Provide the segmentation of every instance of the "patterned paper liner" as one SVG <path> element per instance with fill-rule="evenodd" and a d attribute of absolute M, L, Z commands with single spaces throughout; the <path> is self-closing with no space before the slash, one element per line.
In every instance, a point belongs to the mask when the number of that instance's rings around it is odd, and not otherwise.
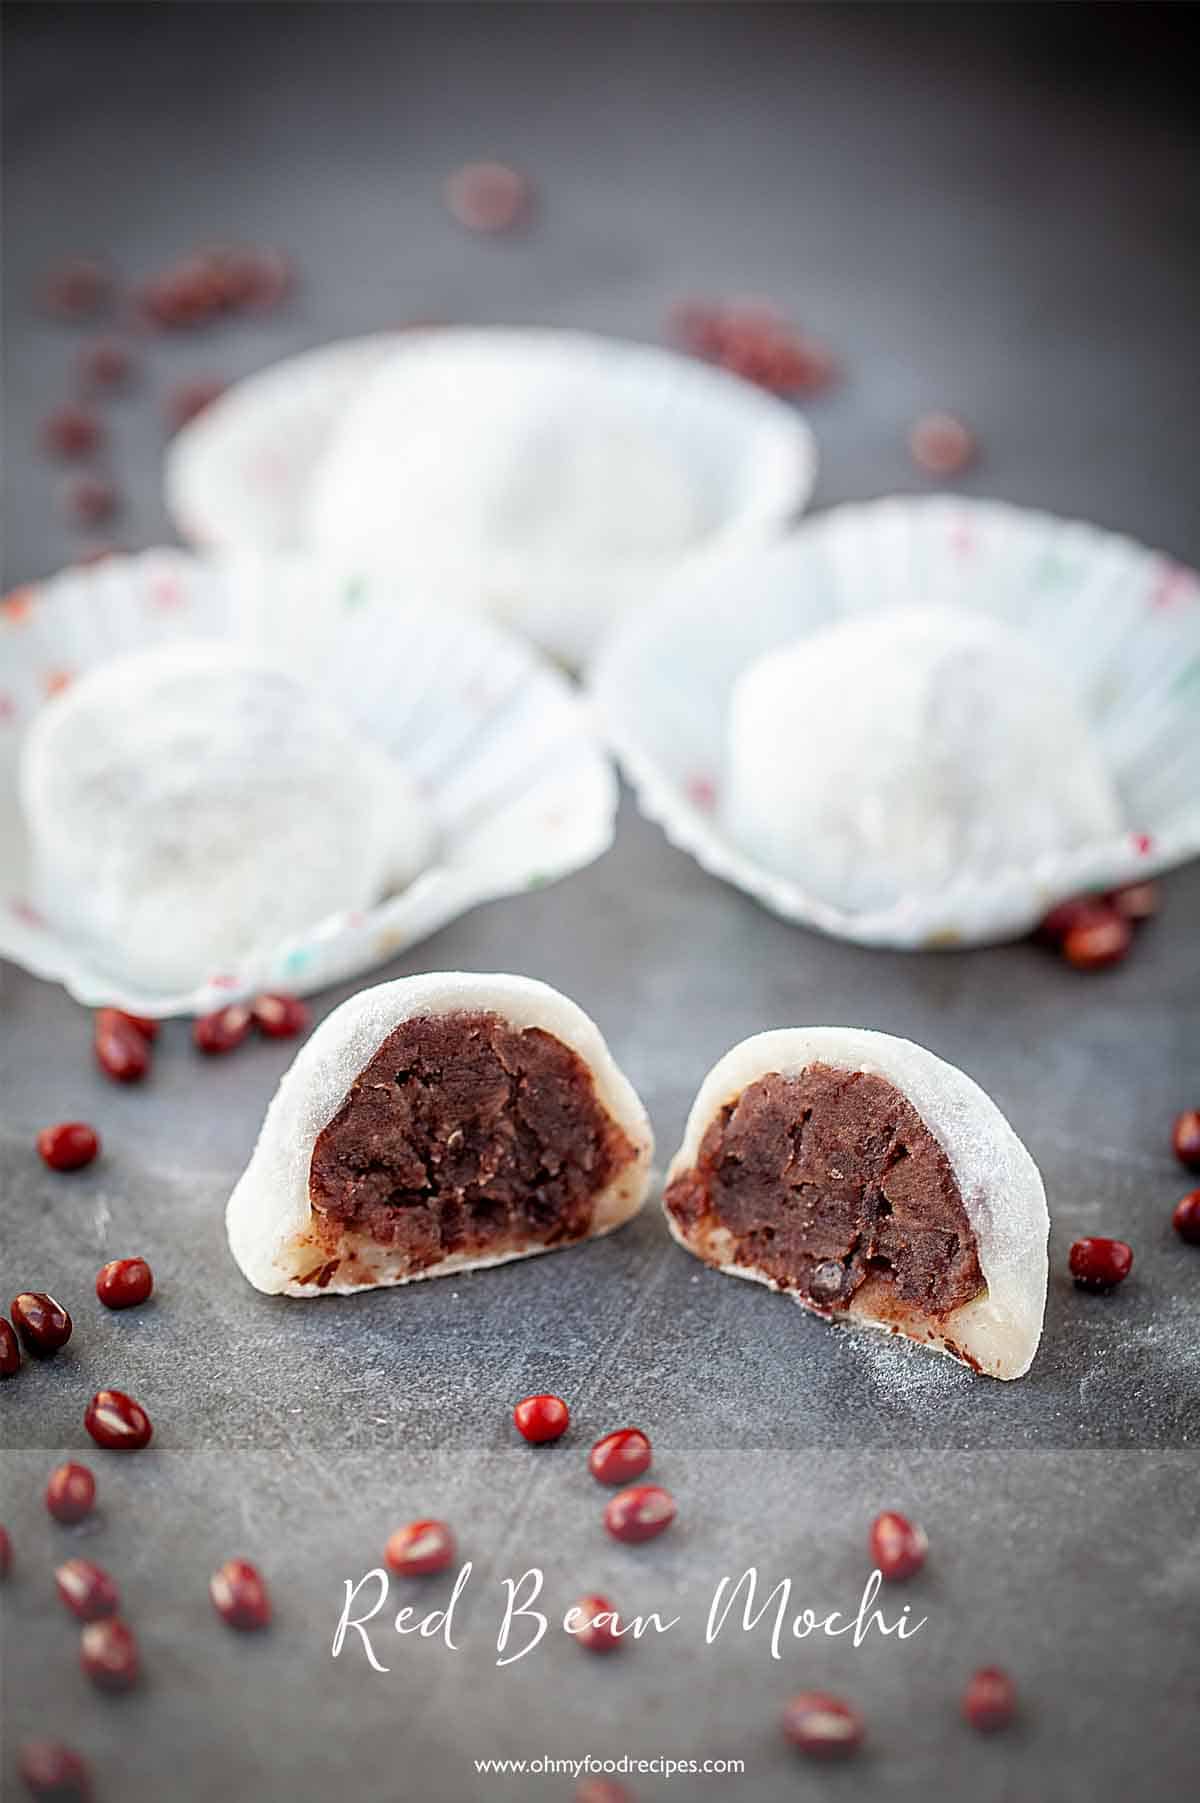
<path fill-rule="evenodd" d="M 205 1012 L 260 989 L 310 993 L 373 969 L 479 903 L 550 883 L 594 861 L 612 844 L 616 781 L 572 685 L 522 642 L 489 621 L 415 599 L 378 580 L 349 576 L 310 558 L 235 556 L 206 559 L 171 550 L 156 550 L 61 574 L 44 584 L 15 591 L 0 601 L 0 953 L 42 977 L 61 982 L 78 1001 L 155 1016 Z M 335 914 L 245 966 L 214 972 L 206 984 L 188 993 L 154 994 L 121 983 L 97 964 L 86 947 L 58 934 L 32 907 L 27 892 L 28 842 L 16 795 L 22 731 L 41 704 L 89 666 L 120 653 L 183 638 L 230 636 L 249 642 L 307 680 L 397 757 L 419 784 L 436 822 L 440 845 L 434 862 L 406 890 L 363 912 Z"/>
<path fill-rule="evenodd" d="M 571 417 L 584 413 L 589 393 L 607 418 L 617 406 L 673 454 L 704 497 L 709 523 L 695 551 L 765 540 L 802 512 L 815 480 L 816 452 L 812 433 L 793 407 L 722 371 L 663 349 L 576 332 L 448 327 L 382 334 L 328 345 L 279 363 L 238 384 L 176 436 L 166 460 L 166 503 L 181 534 L 196 546 L 264 551 L 301 548 L 312 542 L 307 499 L 315 470 L 350 399 L 385 358 L 399 351 L 446 370 L 448 386 L 464 350 L 500 361 L 521 356 L 542 372 L 530 407 L 553 408 L 558 394 Z M 582 662 L 615 619 L 681 565 L 680 557 L 608 562 L 584 555 L 526 559 L 497 547 L 482 558 L 423 530 L 418 519 L 408 523 L 388 561 L 406 580 L 436 573 L 438 592 L 465 609 L 487 612 L 520 630 L 568 665 Z M 444 418 L 447 457 L 454 456 L 454 408 Z"/>
<path fill-rule="evenodd" d="M 642 811 L 707 870 L 742 889 L 785 918 L 860 943 L 913 949 L 985 943 L 1021 935 L 1059 898 L 1081 891 L 1114 887 L 1179 864 L 1200 853 L 1200 580 L 1195 573 L 1114 533 L 999 503 L 938 496 L 843 506 L 810 519 L 776 545 L 719 559 L 674 581 L 644 613 L 618 627 L 592 666 L 588 683 L 603 727 L 637 793 Z M 921 602 L 972 608 L 992 614 L 1025 632 L 1080 699 L 1116 782 L 1129 827 L 1121 836 L 1022 868 L 998 867 L 983 885 L 965 875 L 933 896 L 914 895 L 885 910 L 855 915 L 830 905 L 744 855 L 720 825 L 719 798 L 728 697 L 738 672 L 754 658 L 841 617 Z"/>

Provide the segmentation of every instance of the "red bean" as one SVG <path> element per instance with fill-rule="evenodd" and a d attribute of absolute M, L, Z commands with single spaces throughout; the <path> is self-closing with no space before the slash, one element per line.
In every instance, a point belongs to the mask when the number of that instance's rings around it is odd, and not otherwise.
<path fill-rule="evenodd" d="M 124 1691 L 133 1687 L 140 1674 L 140 1659 L 136 1637 L 127 1623 L 118 1616 L 110 1616 L 87 1624 L 80 1634 L 80 1658 L 83 1669 L 97 1687 L 111 1691 Z"/>
<path fill-rule="evenodd" d="M 914 462 L 925 472 L 937 475 L 952 475 L 960 473 L 974 460 L 976 452 L 975 440 L 966 425 L 953 414 L 936 412 L 922 416 L 910 427 L 909 448 Z"/>
<path fill-rule="evenodd" d="M 97 476 L 89 475 L 75 478 L 65 488 L 63 494 L 64 509 L 70 523 L 89 529 L 112 518 L 120 508 L 120 497 L 117 488 L 110 480 Z"/>
<path fill-rule="evenodd" d="M 1172 1136 L 1172 1145 L 1176 1158 L 1189 1170 L 1200 1171 L 1200 1110 L 1190 1109 L 1180 1114 L 1175 1121 Z"/>
<path fill-rule="evenodd" d="M 1111 905 L 1126 918 L 1136 925 L 1156 916 L 1159 908 L 1159 895 L 1157 887 L 1153 882 L 1147 881 L 1129 885 L 1112 892 L 1108 898 Z"/>
<path fill-rule="evenodd" d="M 96 1492 L 95 1478 L 89 1468 L 75 1461 L 68 1461 L 55 1468 L 48 1481 L 45 1493 L 45 1505 L 52 1517 L 61 1523 L 71 1525 L 83 1520 L 93 1509 Z"/>
<path fill-rule="evenodd" d="M 56 1589 L 63 1604 L 82 1622 L 91 1622 L 117 1613 L 119 1606 L 119 1590 L 111 1575 L 100 1566 L 85 1558 L 75 1557 L 64 1562 L 55 1572 Z"/>
<path fill-rule="evenodd" d="M 66 459 L 84 458 L 98 449 L 105 437 L 103 424 L 93 413 L 74 405 L 63 405 L 47 416 L 41 429 L 41 439 L 44 449 L 54 456 Z"/>
<path fill-rule="evenodd" d="M 962 1707 L 965 1718 L 977 1731 L 987 1733 L 1006 1728 L 1014 1719 L 1017 1702 L 1015 1686 L 1008 1674 L 999 1668 L 990 1667 L 977 1670 L 970 1679 L 964 1694 Z"/>
<path fill-rule="evenodd" d="M 17 1336 L 10 1322 L 4 1317 L 0 1317 L 0 1378 L 11 1377 L 17 1373 L 21 1364 L 21 1354 Z"/>
<path fill-rule="evenodd" d="M 85 1428 L 97 1445 L 110 1450 L 140 1450 L 149 1444 L 153 1434 L 152 1424 L 144 1409 L 131 1396 L 114 1389 L 98 1391 L 87 1406 L 84 1417 Z"/>
<path fill-rule="evenodd" d="M 234 1004 L 208 1015 L 197 1017 L 193 1024 L 193 1041 L 197 1049 L 209 1056 L 226 1054 L 240 1046 L 249 1033 L 253 1020 L 251 1008 L 243 1004 Z"/>
<path fill-rule="evenodd" d="M 471 230 L 488 233 L 501 233 L 512 229 L 526 220 L 532 208 L 533 192 L 530 182 L 515 169 L 497 162 L 479 162 L 466 165 L 449 178 L 445 192 L 446 204 L 459 223 Z"/>
<path fill-rule="evenodd" d="M 1110 1290 L 1125 1280 L 1133 1266 L 1133 1251 L 1125 1242 L 1101 1237 L 1085 1237 L 1073 1242 L 1069 1254 L 1069 1269 L 1078 1287 L 1098 1291 Z"/>
<path fill-rule="evenodd" d="M 785 1735 L 799 1749 L 814 1758 L 830 1760 L 848 1757 L 860 1746 L 864 1737 L 864 1724 L 857 1710 L 843 1700 L 829 1693 L 805 1692 L 794 1697 L 785 1708 L 782 1725 Z"/>
<path fill-rule="evenodd" d="M 117 338 L 97 338 L 83 347 L 80 356 L 80 367 L 83 378 L 88 387 L 111 388 L 120 387 L 129 379 L 135 361 L 131 349 Z"/>
<path fill-rule="evenodd" d="M 223 1563 L 210 1579 L 210 1596 L 215 1608 L 229 1626 L 242 1631 L 252 1631 L 265 1628 L 271 1620 L 271 1605 L 266 1585 L 256 1567 L 244 1559 L 232 1558 Z"/>
<path fill-rule="evenodd" d="M 452 1564 L 456 1557 L 456 1542 L 452 1531 L 445 1522 L 435 1519 L 418 1519 L 395 1531 L 388 1539 L 385 1550 L 385 1563 L 392 1572 L 402 1576 L 422 1576 L 440 1572 Z"/>
<path fill-rule="evenodd" d="M 61 1743 L 40 1741 L 27 1743 L 22 1747 L 19 1758 L 19 1769 L 22 1780 L 30 1795 L 47 1803 L 89 1803 L 93 1795 L 90 1771 L 83 1759 L 72 1749 Z"/>
<path fill-rule="evenodd" d="M 85 1167 L 95 1159 L 100 1149 L 100 1139 L 94 1128 L 83 1122 L 62 1122 L 42 1130 L 37 1136 L 37 1149 L 44 1162 L 52 1169 L 62 1172 L 73 1171 Z"/>
<path fill-rule="evenodd" d="M 588 1460 L 589 1470 L 596 1480 L 607 1485 L 625 1485 L 648 1470 L 652 1460 L 652 1451 L 649 1438 L 640 1430 L 633 1427 L 614 1431 L 604 1436 L 593 1445 Z"/>
<path fill-rule="evenodd" d="M 6 1579 L 11 1571 L 12 1563 L 12 1549 L 10 1535 L 4 1526 L 0 1524 L 0 1581 Z"/>
<path fill-rule="evenodd" d="M 78 321 L 90 318 L 102 311 L 112 297 L 112 282 L 108 271 L 94 259 L 72 258 L 50 272 L 43 285 L 42 300 L 47 311 L 64 320 Z"/>
<path fill-rule="evenodd" d="M 568 1407 L 562 1399 L 552 1394 L 540 1394 L 528 1396 L 516 1405 L 513 1412 L 514 1421 L 518 1430 L 527 1441 L 534 1444 L 548 1443 L 561 1438 L 568 1428 L 570 1419 Z"/>
<path fill-rule="evenodd" d="M 300 998 L 285 994 L 265 994 L 257 997 L 252 1006 L 254 1023 L 260 1032 L 270 1038 L 291 1038 L 306 1030 L 310 1019 L 309 1008 Z"/>
<path fill-rule="evenodd" d="M 145 1017 L 119 1010 L 111 1010 L 112 1013 L 131 1026 L 148 1042 L 153 1043 L 157 1038 L 161 1024 L 159 1020 L 152 1017 Z"/>
<path fill-rule="evenodd" d="M 1173 1224 L 1176 1232 L 1187 1243 L 1200 1245 L 1200 1190 L 1195 1190 L 1180 1200 L 1173 1212 Z"/>
<path fill-rule="evenodd" d="M 143 1304 L 151 1295 L 153 1288 L 153 1277 L 149 1264 L 138 1256 L 107 1262 L 97 1274 L 95 1286 L 98 1298 L 108 1309 L 119 1310 Z"/>
<path fill-rule="evenodd" d="M 1132 946 L 1133 930 L 1129 920 L 1105 904 L 1089 918 L 1072 926 L 1063 936 L 1061 946 L 1063 957 L 1077 969 L 1090 970 L 1106 968 L 1124 960 Z"/>
<path fill-rule="evenodd" d="M 609 1501 L 604 1511 L 604 1525 L 611 1536 L 625 1543 L 638 1544 L 655 1537 L 669 1528 L 675 1518 L 676 1506 L 672 1497 L 665 1489 L 656 1485 L 641 1485 L 622 1490 Z"/>
<path fill-rule="evenodd" d="M 43 1292 L 24 1292 L 15 1297 L 10 1307 L 11 1318 L 26 1352 L 38 1358 L 47 1358 L 58 1352 L 70 1339 L 73 1325 L 68 1311 L 51 1296 Z"/>
<path fill-rule="evenodd" d="M 577 1643 L 590 1652 L 604 1654 L 620 1649 L 622 1640 L 618 1632 L 620 1621 L 613 1604 L 601 1594 L 584 1595 L 574 1606 L 573 1636 Z"/>
<path fill-rule="evenodd" d="M 924 1565 L 928 1547 L 927 1538 L 923 1530 L 896 1511 L 884 1511 L 873 1521 L 869 1535 L 869 1549 L 872 1560 L 884 1579 L 890 1581 L 904 1581 L 915 1575 Z"/>
<path fill-rule="evenodd" d="M 104 1073 L 115 1081 L 126 1083 L 140 1081 L 149 1070 L 151 1059 L 150 1045 L 147 1037 L 131 1017 L 113 1009 L 100 1009 L 95 1016 L 94 1035 L 94 1048 L 97 1061 Z"/>

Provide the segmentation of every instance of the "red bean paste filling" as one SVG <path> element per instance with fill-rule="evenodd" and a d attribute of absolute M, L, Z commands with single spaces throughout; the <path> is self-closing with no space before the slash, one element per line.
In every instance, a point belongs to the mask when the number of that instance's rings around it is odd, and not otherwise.
<path fill-rule="evenodd" d="M 515 1029 L 493 1013 L 468 1012 L 409 1020 L 392 1032 L 354 1082 L 340 1109 L 315 1142 L 310 1169 L 310 1202 L 318 1217 L 403 1254 L 410 1269 L 421 1269 L 451 1254 L 485 1254 L 532 1244 L 551 1246 L 583 1238 L 591 1227 L 594 1198 L 634 1159 L 635 1148 L 598 1101 L 588 1065 L 561 1041 L 539 1028 Z"/>
<path fill-rule="evenodd" d="M 756 1267 L 824 1313 L 844 1309 L 868 1279 L 884 1279 L 905 1306 L 940 1319 L 984 1289 L 974 1236 L 948 1158 L 902 1093 L 878 1076 L 814 1064 L 798 1076 L 767 1075 L 751 1085 L 713 1120 L 703 1139 L 696 1165 L 669 1185 L 665 1199 L 672 1216 L 690 1236 L 721 1226 L 736 1241 L 735 1263 Z"/>

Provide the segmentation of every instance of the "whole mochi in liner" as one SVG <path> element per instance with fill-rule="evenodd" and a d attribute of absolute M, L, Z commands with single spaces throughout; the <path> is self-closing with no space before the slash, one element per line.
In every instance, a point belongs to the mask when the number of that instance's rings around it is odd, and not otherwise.
<path fill-rule="evenodd" d="M 826 902 L 856 914 L 891 908 L 910 896 L 939 892 L 958 880 L 985 881 L 1007 866 L 1021 868 L 1115 836 L 1123 829 L 1120 803 L 1093 736 L 1070 693 L 1018 632 L 988 617 L 953 607 L 883 609 L 837 623 L 758 659 L 737 678 L 729 714 L 723 812 L 728 832 L 748 855 Z"/>
<path fill-rule="evenodd" d="M 189 641 L 123 656 L 95 666 L 38 713 L 22 747 L 20 790 L 32 851 L 34 900 L 52 924 L 86 941 L 97 961 L 115 975 L 156 993 L 187 990 L 239 966 L 340 911 L 365 908 L 414 878 L 433 853 L 433 832 L 427 811 L 403 770 L 305 686 L 233 642 Z"/>
<path fill-rule="evenodd" d="M 720 1270 L 766 1283 L 831 1321 L 866 1324 L 904 1335 L 998 1379 L 1018 1378 L 1028 1370 L 1040 1341 L 1047 1286 L 1048 1215 L 1042 1179 L 1031 1156 L 989 1097 L 965 1074 L 914 1043 L 863 1029 L 819 1027 L 776 1030 L 747 1039 L 727 1053 L 706 1077 L 691 1110 L 682 1146 L 669 1169 L 664 1205 L 671 1232 L 688 1250 Z"/>
<path fill-rule="evenodd" d="M 254 1154 L 228 1202 L 226 1221 L 230 1250 L 245 1276 L 260 1290 L 300 1297 L 352 1291 L 474 1269 L 569 1245 L 620 1226 L 640 1208 L 647 1190 L 653 1139 L 645 1111 L 593 1022 L 572 1001 L 543 983 L 519 976 L 442 973 L 409 977 L 360 992 L 334 1011 L 301 1049 L 270 1104 Z"/>
<path fill-rule="evenodd" d="M 350 556 L 384 559 L 414 542 L 480 558 L 515 555 L 533 561 L 677 555 L 702 533 L 707 522 L 688 471 L 630 406 L 630 383 L 613 396 L 597 379 L 587 358 L 581 371 L 570 354 L 571 336 L 547 334 L 541 344 L 516 337 L 502 350 L 493 335 L 457 331 L 404 347 L 372 374 L 348 409 L 314 477 L 310 519 L 315 543 Z"/>

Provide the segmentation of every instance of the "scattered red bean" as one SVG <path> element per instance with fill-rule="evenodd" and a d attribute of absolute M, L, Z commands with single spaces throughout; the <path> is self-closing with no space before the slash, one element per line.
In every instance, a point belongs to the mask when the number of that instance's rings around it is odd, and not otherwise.
<path fill-rule="evenodd" d="M 964 1694 L 962 1706 L 965 1719 L 978 1731 L 987 1733 L 1002 1729 L 1010 1724 L 1016 1713 L 1016 1691 L 1012 1679 L 1001 1669 L 992 1667 L 977 1670 L 969 1681 Z"/>
<path fill-rule="evenodd" d="M 63 1122 L 42 1130 L 37 1137 L 37 1150 L 47 1166 L 57 1171 L 68 1172 L 85 1167 L 95 1159 L 100 1149 L 100 1139 L 94 1128 L 83 1122 Z"/>
<path fill-rule="evenodd" d="M 151 1060 L 149 1039 L 131 1017 L 117 1010 L 105 1008 L 98 1011 L 95 1017 L 94 1048 L 97 1061 L 106 1075 L 118 1082 L 139 1082 L 147 1073 Z"/>
<path fill-rule="evenodd" d="M 63 1604 L 82 1622 L 91 1622 L 116 1614 L 119 1608 L 119 1592 L 115 1581 L 106 1570 L 86 1558 L 76 1557 L 65 1561 L 55 1572 L 56 1589 Z"/>
<path fill-rule="evenodd" d="M 179 260 L 144 283 L 138 298 L 141 310 L 150 323 L 170 330 L 205 324 L 221 313 L 240 310 L 265 311 L 277 306 L 295 286 L 295 267 L 285 253 L 273 248 L 251 249 L 234 246 L 201 249 Z"/>
<path fill-rule="evenodd" d="M 243 1004 L 233 1004 L 213 1013 L 195 1018 L 193 1025 L 192 1040 L 199 1050 L 209 1056 L 225 1054 L 239 1047 L 249 1034 L 253 1021 L 251 1008 Z"/>
<path fill-rule="evenodd" d="M 165 403 L 165 419 L 168 430 L 173 433 L 181 430 L 210 406 L 226 391 L 227 385 L 223 380 L 214 377 L 191 379 L 178 384 L 169 391 Z"/>
<path fill-rule="evenodd" d="M 64 320 L 75 321 L 88 319 L 101 312 L 111 299 L 112 289 L 111 277 L 104 267 L 93 259 L 73 258 L 51 271 L 42 288 L 42 301 L 47 311 Z"/>
<path fill-rule="evenodd" d="M 61 1743 L 49 1742 L 30 1742 L 22 1747 L 19 1759 L 19 1770 L 23 1783 L 32 1797 L 54 1803 L 89 1803 L 93 1795 L 90 1771 L 83 1759 L 71 1748 Z"/>
<path fill-rule="evenodd" d="M 884 1511 L 873 1521 L 869 1534 L 869 1551 L 873 1563 L 886 1581 L 904 1581 L 915 1575 L 925 1564 L 929 1541 L 923 1530 L 896 1511 Z"/>
<path fill-rule="evenodd" d="M 604 1436 L 593 1445 L 588 1460 L 589 1470 L 596 1480 L 607 1485 L 625 1485 L 648 1470 L 652 1460 L 652 1451 L 649 1438 L 640 1430 L 633 1427 L 614 1431 Z"/>
<path fill-rule="evenodd" d="M 66 1309 L 45 1292 L 24 1292 L 15 1297 L 10 1307 L 10 1315 L 26 1352 L 38 1358 L 52 1357 L 69 1341 L 72 1331 L 72 1320 Z"/>
<path fill-rule="evenodd" d="M 108 389 L 122 386 L 128 379 L 135 365 L 131 349 L 118 338 L 96 338 L 83 347 L 80 356 L 80 367 L 84 382 L 89 386 Z"/>
<path fill-rule="evenodd" d="M 63 503 L 69 522 L 89 529 L 112 518 L 120 507 L 120 497 L 114 484 L 106 478 L 89 475 L 75 478 L 64 488 Z"/>
<path fill-rule="evenodd" d="M 527 1396 L 514 1407 L 513 1416 L 517 1429 L 528 1442 L 538 1444 L 556 1441 L 566 1432 L 570 1419 L 568 1405 L 560 1398 L 550 1393 Z"/>
<path fill-rule="evenodd" d="M 50 1475 L 44 1495 L 46 1508 L 53 1518 L 63 1524 L 72 1525 L 84 1519 L 94 1507 L 96 1491 L 95 1479 L 90 1469 L 81 1463 L 69 1461 L 55 1468 Z"/>
<path fill-rule="evenodd" d="M 1122 1282 L 1128 1276 L 1133 1264 L 1133 1251 L 1127 1244 L 1119 1240 L 1100 1237 L 1085 1237 L 1073 1242 L 1069 1254 L 1069 1269 L 1078 1287 L 1096 1291 L 1109 1290 Z"/>
<path fill-rule="evenodd" d="M 771 391 L 782 394 L 811 393 L 827 386 L 837 372 L 834 360 L 827 346 L 784 321 L 776 309 L 762 302 L 746 301 L 729 303 L 684 303 L 671 310 L 668 329 L 685 349 Z"/>
<path fill-rule="evenodd" d="M 841 1699 L 828 1693 L 806 1692 L 793 1697 L 785 1708 L 782 1725 L 785 1735 L 798 1748 L 810 1756 L 821 1759 L 839 1759 L 854 1754 L 864 1738 L 864 1724 L 857 1710 Z"/>
<path fill-rule="evenodd" d="M 1195 1190 L 1182 1198 L 1173 1211 L 1173 1223 L 1176 1233 L 1188 1243 L 1200 1245 L 1200 1190 Z"/>
<path fill-rule="evenodd" d="M 582 1780 L 575 1793 L 575 1803 L 633 1803 L 632 1793 L 617 1781 L 607 1778 L 601 1777 Z"/>
<path fill-rule="evenodd" d="M 82 458 L 97 450 L 104 440 L 104 429 L 100 420 L 92 413 L 80 407 L 65 405 L 57 409 L 46 418 L 41 430 L 41 441 L 46 451 L 55 456 L 67 459 Z"/>
<path fill-rule="evenodd" d="M 6 1579 L 11 1569 L 12 1563 L 12 1555 L 11 1540 L 7 1529 L 0 1524 L 0 1581 Z"/>
<path fill-rule="evenodd" d="M 140 1016 L 119 1010 L 110 1010 L 113 1014 L 136 1030 L 145 1039 L 152 1044 L 157 1038 L 162 1023 L 156 1018 Z"/>
<path fill-rule="evenodd" d="M 254 1025 L 266 1036 L 272 1038 L 291 1038 L 306 1030 L 309 1024 L 310 1014 L 308 1007 L 300 998 L 285 994 L 266 994 L 256 997 L 252 1006 Z"/>
<path fill-rule="evenodd" d="M 128 1624 L 118 1616 L 110 1616 L 87 1624 L 82 1630 L 80 1640 L 80 1657 L 83 1670 L 98 1688 L 113 1691 L 125 1691 L 138 1681 L 140 1662 L 136 1638 Z"/>
<path fill-rule="evenodd" d="M 153 1429 L 149 1417 L 139 1403 L 123 1392 L 113 1389 L 98 1391 L 86 1407 L 84 1418 L 85 1429 L 98 1446 L 114 1450 L 139 1450 L 148 1445 L 152 1437 Z"/>
<path fill-rule="evenodd" d="M 269 1595 L 263 1579 L 256 1567 L 244 1559 L 233 1558 L 224 1562 L 211 1576 L 209 1590 L 214 1607 L 229 1626 L 242 1631 L 251 1631 L 265 1628 L 271 1620 L 271 1607 Z"/>
<path fill-rule="evenodd" d="M 402 1576 L 422 1576 L 440 1572 L 452 1564 L 456 1556 L 456 1542 L 452 1531 L 446 1523 L 433 1519 L 421 1519 L 407 1524 L 393 1533 L 388 1539 L 385 1550 L 385 1563 L 392 1572 Z"/>
<path fill-rule="evenodd" d="M 1181 1113 L 1175 1121 L 1172 1136 L 1172 1145 L 1176 1158 L 1189 1170 L 1200 1170 L 1200 1110 L 1192 1109 Z"/>
<path fill-rule="evenodd" d="M 1086 970 L 1105 968 L 1122 961 L 1131 949 L 1133 933 L 1130 922 L 1114 910 L 1107 909 L 1090 920 L 1080 922 L 1068 930 L 1062 940 L 1062 952 L 1065 959 L 1077 969 Z"/>
<path fill-rule="evenodd" d="M 1102 898 L 1094 895 L 1081 895 L 1066 898 L 1050 909 L 1035 928 L 1035 937 L 1040 941 L 1060 948 L 1067 932 L 1078 925 L 1087 924 L 1098 918 L 1107 918 L 1111 911 L 1111 905 Z"/>
<path fill-rule="evenodd" d="M 149 1265 L 140 1256 L 109 1261 L 97 1273 L 95 1286 L 98 1299 L 109 1309 L 118 1310 L 141 1305 L 150 1298 L 153 1288 L 153 1276 Z"/>
<path fill-rule="evenodd" d="M 1108 900 L 1123 916 L 1136 925 L 1156 916 L 1159 906 L 1159 896 L 1156 884 L 1146 881 L 1126 886 L 1110 893 Z"/>
<path fill-rule="evenodd" d="M 932 413 L 921 417 L 911 426 L 909 434 L 909 449 L 914 462 L 927 473 L 938 475 L 953 475 L 961 472 L 974 461 L 976 450 L 975 440 L 966 425 L 955 416 L 948 413 Z"/>
<path fill-rule="evenodd" d="M 604 1524 L 610 1535 L 623 1542 L 635 1544 L 649 1540 L 669 1528 L 675 1517 L 676 1505 L 669 1492 L 657 1485 L 641 1485 L 622 1490 L 609 1501 L 604 1511 Z"/>
<path fill-rule="evenodd" d="M 525 223 L 532 209 L 533 191 L 531 183 L 515 169 L 500 163 L 487 161 L 468 164 L 453 174 L 447 182 L 445 192 L 446 205 L 459 223 L 470 230 L 489 233 L 503 233 Z"/>
<path fill-rule="evenodd" d="M 17 1336 L 10 1322 L 4 1317 L 0 1317 L 0 1378 L 11 1377 L 18 1372 L 21 1362 L 21 1354 Z"/>
<path fill-rule="evenodd" d="M 574 1608 L 576 1625 L 573 1636 L 579 1645 L 594 1653 L 608 1653 L 619 1649 L 623 1642 L 617 1631 L 620 1621 L 613 1604 L 601 1594 L 589 1594 L 579 1599 Z"/>

